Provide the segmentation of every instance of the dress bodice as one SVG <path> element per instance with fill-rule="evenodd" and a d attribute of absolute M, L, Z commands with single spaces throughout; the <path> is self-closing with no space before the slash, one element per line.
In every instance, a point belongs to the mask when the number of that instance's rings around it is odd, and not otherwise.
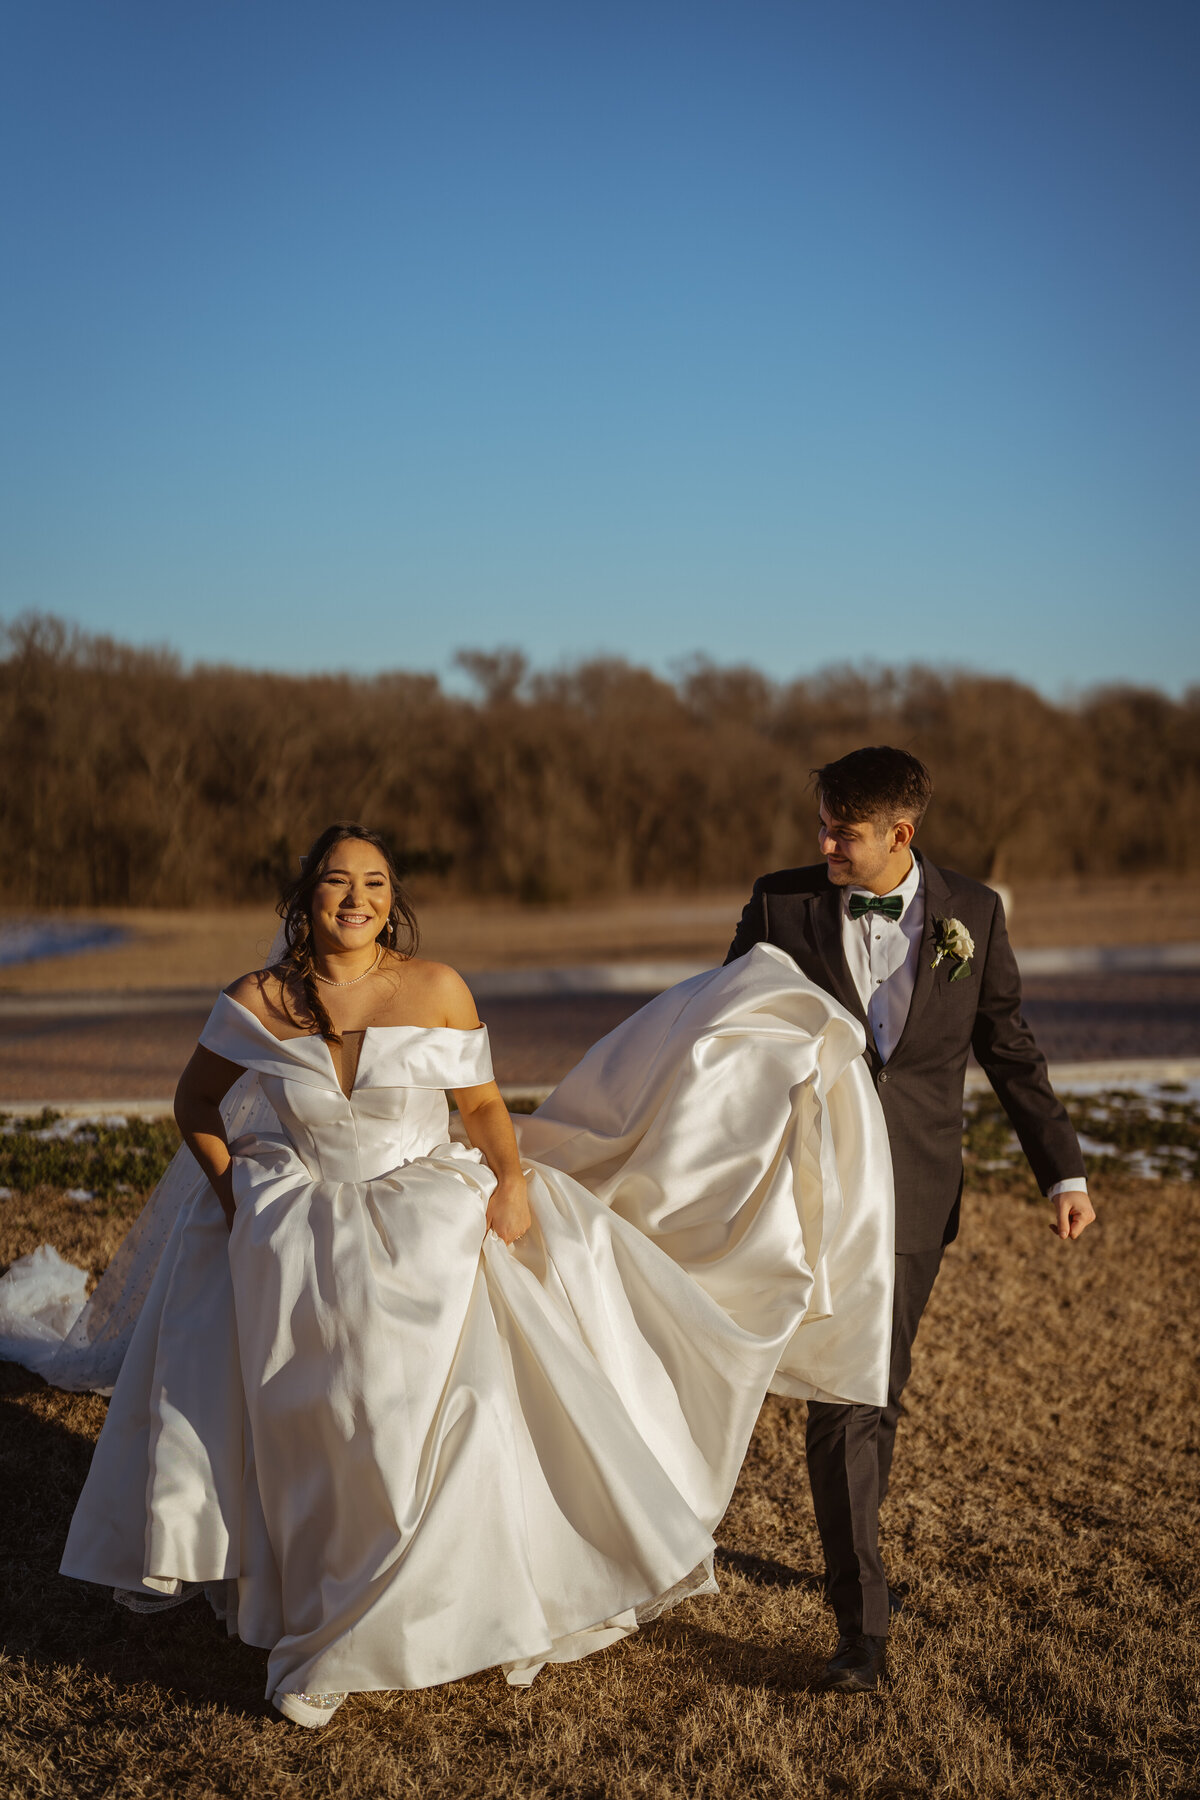
<path fill-rule="evenodd" d="M 371 1180 L 447 1142 L 450 1117 L 445 1090 L 479 1085 L 493 1078 L 487 1029 L 464 1030 L 446 1027 L 370 1026 L 364 1031 L 361 1055 L 350 1096 L 341 1090 L 328 1044 L 316 1034 L 279 1040 L 253 1013 L 226 994 L 220 994 L 199 1041 L 216 1054 L 256 1074 L 285 1134 L 315 1179 L 356 1182 Z"/>

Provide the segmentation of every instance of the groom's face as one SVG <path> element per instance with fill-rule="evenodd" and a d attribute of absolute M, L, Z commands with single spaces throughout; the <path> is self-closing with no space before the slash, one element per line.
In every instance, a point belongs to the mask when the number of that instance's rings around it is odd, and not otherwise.
<path fill-rule="evenodd" d="M 874 820 L 847 821 L 832 815 L 823 802 L 820 807 L 818 837 L 820 852 L 826 860 L 830 881 L 839 886 L 870 887 L 888 871 L 893 857 L 894 828 Z"/>

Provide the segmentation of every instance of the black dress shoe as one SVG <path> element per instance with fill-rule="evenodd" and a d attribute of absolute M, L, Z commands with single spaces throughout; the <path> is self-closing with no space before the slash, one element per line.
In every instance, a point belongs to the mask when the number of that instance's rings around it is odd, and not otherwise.
<path fill-rule="evenodd" d="M 841 1633 L 835 1652 L 817 1681 L 817 1691 L 851 1693 L 876 1691 L 886 1672 L 886 1638 L 860 1633 Z"/>

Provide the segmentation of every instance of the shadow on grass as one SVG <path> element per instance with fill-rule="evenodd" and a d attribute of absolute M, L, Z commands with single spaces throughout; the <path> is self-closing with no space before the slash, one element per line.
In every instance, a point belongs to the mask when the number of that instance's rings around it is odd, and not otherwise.
<path fill-rule="evenodd" d="M 652 1626 L 655 1641 L 667 1647 L 678 1646 L 697 1669 L 701 1669 L 708 1684 L 791 1696 L 811 1689 L 829 1654 L 818 1643 L 781 1646 L 735 1638 L 692 1621 L 667 1615 Z"/>
<path fill-rule="evenodd" d="M 116 1687 L 131 1690 L 150 1683 L 157 1692 L 149 1707 L 156 1715 L 163 1702 L 187 1707 L 214 1703 L 249 1719 L 265 1715 L 265 1653 L 230 1639 L 202 1596 L 159 1616 L 136 1616 L 116 1606 L 108 1589 L 60 1576 L 58 1569 L 72 1513 L 90 1464 L 95 1432 L 96 1397 L 61 1394 L 18 1366 L 0 1362 L 0 1647 L 10 1657 L 61 1672 L 66 1692 L 80 1666 Z M 129 1693 L 131 1721 L 140 1703 Z"/>
<path fill-rule="evenodd" d="M 726 1569 L 737 1573 L 756 1586 L 783 1590 L 798 1589 L 820 1593 L 823 1585 L 821 1578 L 811 1571 L 799 1571 L 777 1561 L 746 1552 L 734 1551 L 718 1546 L 716 1551 L 715 1562 L 718 1569 Z"/>

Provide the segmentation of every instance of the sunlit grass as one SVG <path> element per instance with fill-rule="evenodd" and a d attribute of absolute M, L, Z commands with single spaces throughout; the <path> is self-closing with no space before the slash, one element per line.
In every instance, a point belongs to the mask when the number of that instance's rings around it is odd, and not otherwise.
<path fill-rule="evenodd" d="M 889 1690 L 873 1700 L 815 1696 L 810 1683 L 832 1643 L 804 1467 L 804 1405 L 768 1400 L 720 1533 L 720 1597 L 691 1602 L 624 1644 L 573 1667 L 547 1670 L 527 1693 L 513 1692 L 494 1671 L 424 1693 L 354 1696 L 324 1733 L 310 1735 L 281 1721 L 264 1705 L 265 1654 L 230 1641 L 202 1601 L 155 1620 L 119 1613 L 105 1592 L 57 1576 L 65 1529 L 105 1412 L 102 1399 L 57 1393 L 10 1365 L 0 1366 L 0 1794 L 93 1800 L 159 1796 L 470 1800 L 741 1800 L 750 1794 L 811 1800 L 986 1796 L 988 1800 L 1183 1800 L 1200 1792 L 1200 1217 L 1194 1183 L 1110 1173 L 1094 1182 L 1101 1222 L 1075 1246 L 1057 1242 L 1025 1176 L 982 1167 L 1007 1155 L 987 1103 L 972 1103 L 967 1143 L 972 1165 L 960 1239 L 951 1247 L 920 1334 L 883 1529 L 890 1579 L 907 1597 L 891 1641 Z M 78 1205 L 44 1180 L 0 1204 L 0 1258 L 8 1260 L 47 1240 L 94 1273 L 104 1266 L 141 1201 L 113 1180 L 110 1200 Z M 1102 1095 L 1095 1111 L 1123 1133 L 1113 1157 L 1152 1153 L 1164 1125 L 1195 1133 L 1195 1109 L 1167 1092 L 1150 1101 Z M 165 1156 L 171 1139 L 147 1140 L 131 1121 L 125 1143 Z M 105 1180 L 94 1161 L 58 1165 L 75 1182 Z M 34 1137 L 27 1154 L 37 1157 L 67 1141 Z"/>

